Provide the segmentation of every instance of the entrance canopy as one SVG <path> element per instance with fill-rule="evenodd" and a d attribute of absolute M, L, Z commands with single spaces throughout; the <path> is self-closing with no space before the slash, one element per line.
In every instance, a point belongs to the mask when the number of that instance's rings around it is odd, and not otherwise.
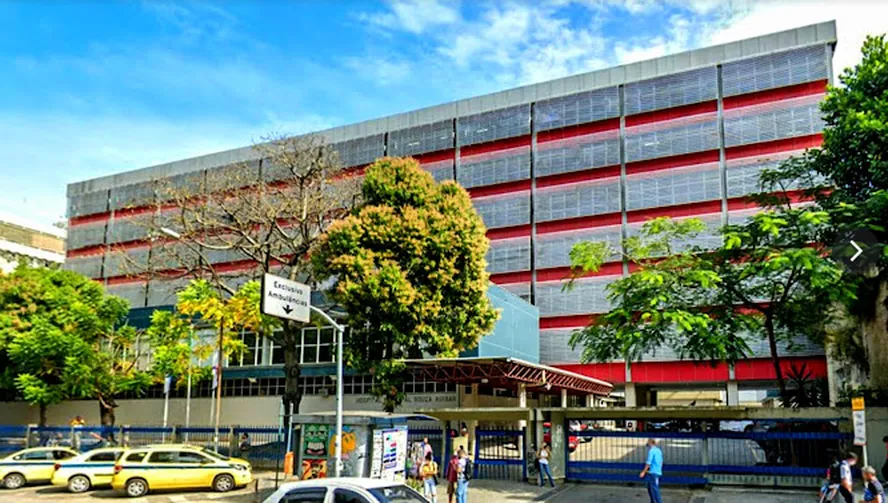
<path fill-rule="evenodd" d="M 512 358 L 495 358 L 472 357 L 468 358 L 407 360 L 408 369 L 418 378 L 440 382 L 454 383 L 462 385 L 483 384 L 498 388 L 514 388 L 519 384 L 524 384 L 528 391 L 547 394 L 557 394 L 565 389 L 569 394 L 606 396 L 613 390 L 613 385 L 607 382 L 560 369 Z"/>

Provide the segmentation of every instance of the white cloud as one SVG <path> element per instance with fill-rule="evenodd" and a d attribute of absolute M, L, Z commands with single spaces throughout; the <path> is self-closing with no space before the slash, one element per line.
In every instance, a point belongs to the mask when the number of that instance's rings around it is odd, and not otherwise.
<path fill-rule="evenodd" d="M 410 77 L 412 68 L 410 64 L 406 61 L 368 54 L 364 56 L 344 58 L 343 61 L 344 66 L 354 71 L 354 75 L 359 78 L 370 81 L 379 85 L 386 86 L 399 83 Z"/>
<path fill-rule="evenodd" d="M 422 33 L 431 27 L 456 23 L 460 18 L 458 5 L 446 4 L 438 0 L 395 0 L 390 3 L 390 12 L 375 14 L 362 14 L 359 18 L 374 25 L 385 28 L 406 31 L 416 34 Z"/>

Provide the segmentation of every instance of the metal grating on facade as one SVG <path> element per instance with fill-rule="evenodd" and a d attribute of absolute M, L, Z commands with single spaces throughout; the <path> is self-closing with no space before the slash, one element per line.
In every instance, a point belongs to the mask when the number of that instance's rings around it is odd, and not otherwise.
<path fill-rule="evenodd" d="M 530 105 L 526 104 L 479 114 L 461 117 L 457 118 L 457 138 L 459 146 L 467 146 L 526 135 L 530 133 Z"/>
<path fill-rule="evenodd" d="M 102 191 L 83 193 L 69 196 L 67 212 L 69 218 L 73 218 L 106 212 L 109 208 L 109 192 L 104 190 Z"/>
<path fill-rule="evenodd" d="M 543 188 L 536 191 L 534 202 L 534 208 L 536 221 L 541 222 L 620 212 L 620 184 L 617 178 L 588 182 Z"/>
<path fill-rule="evenodd" d="M 585 135 L 542 143 L 538 144 L 534 157 L 534 168 L 536 176 L 543 176 L 571 172 L 582 171 L 587 169 L 618 165 L 620 161 L 620 149 L 619 130 Z"/>
<path fill-rule="evenodd" d="M 570 266 L 570 251 L 575 244 L 586 241 L 607 243 L 614 253 L 610 256 L 610 260 L 620 260 L 621 235 L 622 231 L 621 226 L 606 226 L 593 228 L 544 234 L 538 234 L 535 239 L 535 268 L 540 269 Z"/>
<path fill-rule="evenodd" d="M 783 139 L 820 133 L 823 129 L 824 124 L 819 111 L 819 104 L 823 95 L 813 95 L 796 98 L 774 103 L 768 103 L 741 108 L 727 110 L 724 114 L 725 146 L 728 147 Z"/>
<path fill-rule="evenodd" d="M 719 135 L 717 117 L 717 113 L 713 112 L 694 116 L 635 126 L 626 128 L 625 141 L 625 153 L 627 162 L 632 162 L 712 150 L 719 148 Z"/>
<path fill-rule="evenodd" d="M 827 43 L 793 50 L 780 52 L 743 60 L 725 63 L 722 67 L 722 87 L 724 96 L 733 96 L 803 83 L 825 80 L 829 79 L 828 56 L 825 52 L 830 50 Z"/>
<path fill-rule="evenodd" d="M 537 102 L 534 107 L 534 130 L 539 132 L 619 117 L 619 89 L 615 87 L 606 88 Z"/>
<path fill-rule="evenodd" d="M 721 183 L 718 163 L 709 163 L 700 165 L 641 173 L 627 176 L 626 183 L 626 209 L 631 210 L 678 205 L 711 200 L 721 199 Z"/>
<path fill-rule="evenodd" d="M 469 188 L 490 185 L 526 179 L 530 179 L 530 146 L 524 146 L 506 150 L 469 156 L 462 156 L 457 171 L 457 181 L 464 187 Z"/>
<path fill-rule="evenodd" d="M 493 274 L 498 273 L 525 271 L 530 270 L 530 258 L 531 254 L 530 237 L 524 237 L 491 241 L 487 255 L 488 271 Z"/>
<path fill-rule="evenodd" d="M 438 182 L 454 179 L 453 173 L 454 161 L 453 159 L 449 159 L 440 161 L 421 163 L 421 167 L 432 174 L 433 178 Z"/>
<path fill-rule="evenodd" d="M 530 223 L 530 191 L 520 192 L 474 199 L 474 207 L 483 220 L 486 227 L 490 229 L 523 225 Z"/>
<path fill-rule="evenodd" d="M 550 281 L 538 283 L 536 287 L 537 303 L 541 316 L 553 316 L 574 315 L 606 312 L 612 307 L 607 297 L 607 286 L 617 278 L 611 277 L 594 277 L 592 278 L 582 278 L 575 281 L 573 287 L 568 289 L 564 288 L 565 283 L 561 281 Z"/>
<path fill-rule="evenodd" d="M 717 96 L 717 72 L 714 66 L 692 71 L 670 75 L 644 81 L 626 84 L 624 94 L 624 106 L 625 114 L 629 115 L 715 100 Z"/>
<path fill-rule="evenodd" d="M 409 156 L 446 150 L 454 147 L 454 126 L 452 121 L 448 120 L 420 126 L 388 132 L 388 156 Z"/>
<path fill-rule="evenodd" d="M 385 138 L 383 134 L 373 135 L 373 136 L 346 141 L 341 143 L 333 144 L 332 147 L 339 155 L 340 162 L 346 167 L 353 167 L 368 164 L 385 155 Z"/>

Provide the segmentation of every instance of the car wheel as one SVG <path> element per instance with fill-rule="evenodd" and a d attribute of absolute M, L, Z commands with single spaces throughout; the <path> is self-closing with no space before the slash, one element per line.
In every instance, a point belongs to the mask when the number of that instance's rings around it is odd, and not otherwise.
<path fill-rule="evenodd" d="M 127 496 L 132 497 L 140 497 L 145 495 L 148 491 L 148 485 L 146 481 L 142 479 L 131 479 L 126 482 L 125 489 Z"/>
<path fill-rule="evenodd" d="M 90 489 L 91 485 L 89 478 L 83 475 L 75 475 L 69 479 L 68 484 L 68 490 L 73 493 L 82 493 L 87 491 Z"/>
<path fill-rule="evenodd" d="M 6 476 L 3 480 L 3 485 L 8 489 L 16 489 L 20 488 L 25 485 L 26 481 L 25 477 L 21 474 L 17 473 L 11 473 Z"/>
<path fill-rule="evenodd" d="M 216 477 L 213 482 L 213 490 L 217 492 L 227 492 L 235 488 L 235 483 L 234 479 L 231 475 L 225 474 L 221 474 Z"/>

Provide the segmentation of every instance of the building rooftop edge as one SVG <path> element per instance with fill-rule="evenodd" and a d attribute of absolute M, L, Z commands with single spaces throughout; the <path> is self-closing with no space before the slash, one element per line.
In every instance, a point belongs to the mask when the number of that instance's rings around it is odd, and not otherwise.
<path fill-rule="evenodd" d="M 764 55 L 798 47 L 836 42 L 836 23 L 832 20 L 721 44 L 695 49 L 661 57 L 569 76 L 391 115 L 336 127 L 306 134 L 323 136 L 330 144 L 400 129 L 433 123 L 463 115 L 470 115 L 551 98 L 655 78 L 660 76 L 688 71 L 715 64 Z M 252 145 L 238 148 L 136 169 L 72 183 L 67 186 L 67 196 L 109 189 L 114 187 L 149 181 L 154 178 L 174 175 L 254 160 L 258 157 Z"/>

